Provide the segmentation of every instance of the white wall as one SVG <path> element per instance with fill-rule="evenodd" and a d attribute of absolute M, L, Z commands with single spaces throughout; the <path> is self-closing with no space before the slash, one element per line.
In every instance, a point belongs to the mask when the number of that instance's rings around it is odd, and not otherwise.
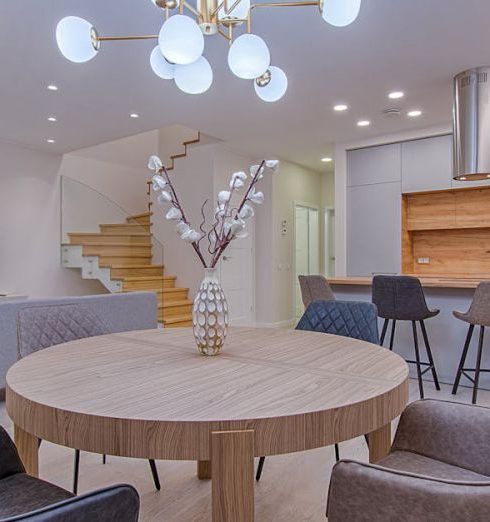
<path fill-rule="evenodd" d="M 335 268 L 335 276 L 345 276 L 347 272 L 347 261 L 346 222 L 347 210 L 346 206 L 347 184 L 347 151 L 354 149 L 399 142 L 451 133 L 453 129 L 448 125 L 440 126 L 393 134 L 351 142 L 336 144 L 335 149 L 335 250 L 336 257 Z"/>
<path fill-rule="evenodd" d="M 34 151 L 16 144 L 0 142 L 0 292 L 6 291 L 36 297 L 105 293 L 103 287 L 95 281 L 83 281 L 77 271 L 60 267 L 60 189 L 59 170 L 62 158 L 58 155 Z"/>

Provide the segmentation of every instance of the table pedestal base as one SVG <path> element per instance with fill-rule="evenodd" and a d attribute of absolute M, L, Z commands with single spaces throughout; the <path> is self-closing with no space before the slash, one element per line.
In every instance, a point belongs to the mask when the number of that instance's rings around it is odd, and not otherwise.
<path fill-rule="evenodd" d="M 391 446 L 391 423 L 388 423 L 377 430 L 369 434 L 369 461 L 373 464 L 377 462 L 383 458 L 389 453 Z"/>
<path fill-rule="evenodd" d="M 254 431 L 250 430 L 237 431 L 211 432 L 211 448 L 213 477 L 212 482 L 212 504 L 213 522 L 254 522 Z"/>
<path fill-rule="evenodd" d="M 39 471 L 38 457 L 39 439 L 23 430 L 16 425 L 14 425 L 14 439 L 20 457 L 28 474 L 35 477 L 38 477 Z"/>

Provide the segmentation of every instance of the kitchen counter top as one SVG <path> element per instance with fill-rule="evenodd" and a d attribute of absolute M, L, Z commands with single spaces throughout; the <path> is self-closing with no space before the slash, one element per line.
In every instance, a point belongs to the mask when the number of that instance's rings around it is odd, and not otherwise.
<path fill-rule="evenodd" d="M 490 281 L 490 277 L 488 276 L 480 278 L 472 277 L 448 277 L 450 276 L 426 277 L 417 276 L 414 274 L 406 274 L 409 275 L 414 275 L 415 277 L 419 277 L 423 287 L 432 288 L 453 288 L 472 289 L 476 288 L 481 281 Z M 372 282 L 372 277 L 335 277 L 327 279 L 330 285 L 346 285 L 367 286 L 371 286 Z"/>

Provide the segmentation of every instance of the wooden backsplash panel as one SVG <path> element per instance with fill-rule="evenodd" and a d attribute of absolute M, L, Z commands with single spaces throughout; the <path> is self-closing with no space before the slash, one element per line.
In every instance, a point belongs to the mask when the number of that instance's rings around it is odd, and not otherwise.
<path fill-rule="evenodd" d="M 413 264 L 415 273 L 423 275 L 473 275 L 490 274 L 490 229 L 461 229 L 425 231 L 412 232 Z M 417 258 L 430 258 L 430 264 L 417 264 Z"/>
<path fill-rule="evenodd" d="M 408 195 L 404 196 L 407 204 L 407 209 L 406 222 L 407 230 L 414 230 L 435 229 L 454 228 L 456 225 L 456 196 L 453 191 L 432 193 Z"/>
<path fill-rule="evenodd" d="M 475 189 L 473 190 L 463 191 L 455 193 L 455 198 L 456 227 L 482 227 L 486 226 L 490 227 L 490 191 L 487 189 Z"/>

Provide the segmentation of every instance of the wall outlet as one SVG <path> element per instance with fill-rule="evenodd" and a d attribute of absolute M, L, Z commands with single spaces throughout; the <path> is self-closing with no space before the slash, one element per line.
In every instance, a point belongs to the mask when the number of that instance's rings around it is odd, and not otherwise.
<path fill-rule="evenodd" d="M 430 258 L 428 257 L 420 257 L 417 259 L 417 263 L 420 264 L 430 264 Z"/>

